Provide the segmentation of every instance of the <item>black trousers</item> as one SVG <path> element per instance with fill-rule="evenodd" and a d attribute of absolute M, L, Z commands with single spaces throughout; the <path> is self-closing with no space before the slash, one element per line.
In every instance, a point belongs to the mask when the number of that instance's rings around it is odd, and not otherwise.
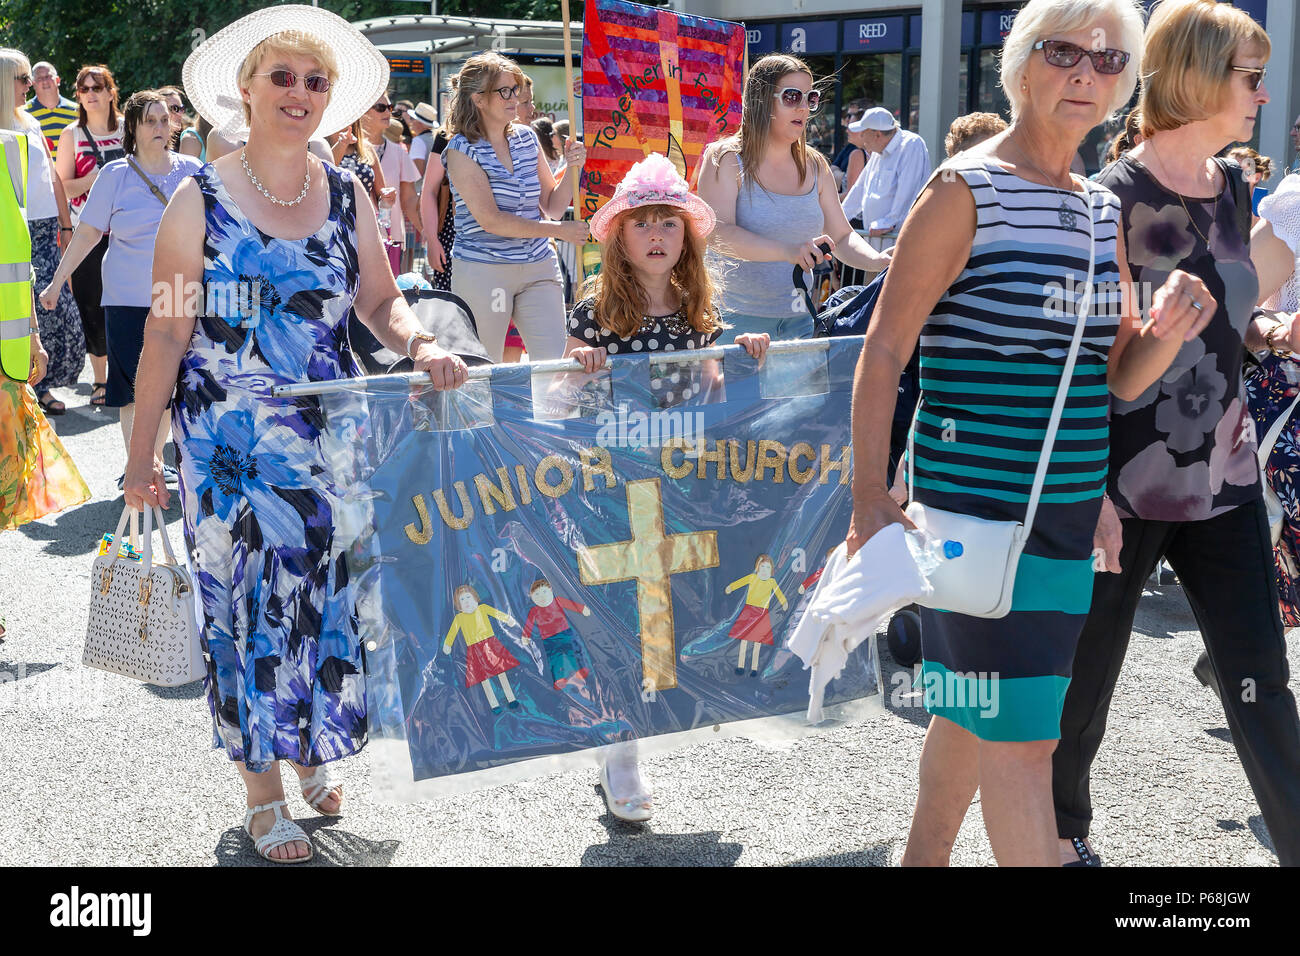
<path fill-rule="evenodd" d="M 102 262 L 109 243 L 109 236 L 104 234 L 70 276 L 70 284 L 80 312 L 87 349 L 90 355 L 101 357 L 107 355 L 105 315 L 101 302 L 102 296 Z"/>
<path fill-rule="evenodd" d="M 1205 521 L 1172 523 L 1132 519 L 1123 520 L 1122 573 L 1095 575 L 1091 608 L 1077 648 L 1061 722 L 1061 739 L 1053 758 L 1053 786 L 1058 832 L 1062 838 L 1087 837 L 1092 814 L 1089 790 L 1091 765 L 1103 739 L 1109 706 L 1128 645 L 1135 613 L 1145 581 L 1163 556 L 1179 577 L 1220 682 L 1228 727 L 1282 865 L 1300 865 L 1300 720 L 1288 682 L 1289 674 L 1284 633 L 1281 625 L 1265 506 L 1262 498 Z"/>

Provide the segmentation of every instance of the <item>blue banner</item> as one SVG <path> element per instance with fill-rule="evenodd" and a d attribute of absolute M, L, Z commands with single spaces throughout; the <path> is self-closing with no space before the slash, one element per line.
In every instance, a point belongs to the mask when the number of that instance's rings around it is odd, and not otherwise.
<path fill-rule="evenodd" d="M 324 399 L 336 476 L 351 490 L 341 521 L 358 590 L 372 735 L 401 741 L 413 781 L 478 771 L 522 760 L 774 715 L 803 713 L 808 705 L 808 671 L 785 647 L 829 551 L 843 539 L 851 516 L 849 399 L 861 338 L 804 343 L 802 352 L 769 355 L 761 368 L 735 346 L 720 360 L 659 354 L 618 359 L 596 374 L 536 372 L 527 365 L 494 367 L 489 378 L 445 394 L 388 384 Z M 866 641 L 827 691 L 827 705 L 863 699 L 880 689 L 873 641 Z"/>
<path fill-rule="evenodd" d="M 836 52 L 839 32 L 837 20 L 818 20 L 813 21 L 785 22 L 781 28 L 781 50 L 799 55 Z"/>
<path fill-rule="evenodd" d="M 855 19 L 843 21 L 843 51 L 847 53 L 876 53 L 901 51 L 904 47 L 903 32 L 904 18 L 900 16 L 866 19 Z"/>
<path fill-rule="evenodd" d="M 776 25 L 772 23 L 757 23 L 753 24 L 746 24 L 746 39 L 749 56 L 751 61 L 776 50 Z"/>

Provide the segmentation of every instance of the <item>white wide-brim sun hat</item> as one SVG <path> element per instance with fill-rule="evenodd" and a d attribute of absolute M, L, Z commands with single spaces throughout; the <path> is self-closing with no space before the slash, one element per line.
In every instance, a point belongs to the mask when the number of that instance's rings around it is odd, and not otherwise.
<path fill-rule="evenodd" d="M 390 68 L 384 55 L 358 30 L 336 14 L 320 8 L 299 4 L 288 4 L 260 9 L 226 26 L 203 42 L 185 61 L 182 72 L 183 89 L 194 107 L 226 140 L 246 140 L 248 130 L 237 77 L 240 66 L 255 46 L 275 33 L 292 32 L 314 36 L 334 52 L 338 68 L 320 124 L 313 135 L 329 135 L 350 125 L 386 93 Z"/>

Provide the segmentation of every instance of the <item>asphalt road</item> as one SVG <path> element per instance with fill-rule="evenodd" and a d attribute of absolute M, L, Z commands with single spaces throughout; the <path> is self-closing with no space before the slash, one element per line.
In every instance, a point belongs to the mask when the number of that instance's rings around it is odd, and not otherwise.
<path fill-rule="evenodd" d="M 90 409 L 88 376 L 78 389 L 57 390 L 70 412 L 53 421 L 95 495 L 83 506 L 0 535 L 0 617 L 9 631 L 0 648 L 0 786 L 7 812 L 0 815 L 0 865 L 242 865 L 259 863 L 241 828 L 244 802 L 241 783 L 222 752 L 210 749 L 210 721 L 200 684 L 164 691 L 80 665 L 94 547 L 123 508 L 115 482 L 125 459 L 115 412 Z M 895 865 L 902 855 L 917 784 L 917 764 L 927 717 L 880 638 L 888 707 L 869 719 L 779 746 L 738 739 L 720 740 L 647 759 L 656 789 L 657 816 L 646 826 L 625 825 L 607 815 L 591 769 L 575 770 L 436 802 L 399 805 L 378 803 L 369 789 L 367 755 L 334 765 L 346 788 L 346 814 L 334 820 L 314 816 L 295 795 L 289 803 L 317 844 L 317 864 L 744 865 L 805 864 Z M 1093 778 L 1095 847 L 1110 865 L 1275 865 L 1276 858 L 1229 737 L 1217 699 L 1190 674 L 1201 643 L 1185 598 L 1173 586 L 1145 596 Z M 976 798 L 958 839 L 952 859 L 961 866 L 993 863 Z M 180 547 L 179 509 L 168 513 L 173 543 Z"/>

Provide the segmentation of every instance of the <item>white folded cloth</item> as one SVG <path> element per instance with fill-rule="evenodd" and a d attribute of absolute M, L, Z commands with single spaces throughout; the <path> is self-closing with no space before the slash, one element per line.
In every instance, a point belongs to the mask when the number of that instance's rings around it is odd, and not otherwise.
<path fill-rule="evenodd" d="M 823 700 L 827 684 L 844 670 L 849 654 L 863 641 L 872 636 L 885 617 L 932 591 L 908 550 L 902 523 L 893 523 L 880 530 L 848 561 L 843 542 L 831 553 L 807 609 L 786 643 L 789 649 L 803 661 L 810 674 L 808 719 L 814 723 L 823 719 Z"/>

